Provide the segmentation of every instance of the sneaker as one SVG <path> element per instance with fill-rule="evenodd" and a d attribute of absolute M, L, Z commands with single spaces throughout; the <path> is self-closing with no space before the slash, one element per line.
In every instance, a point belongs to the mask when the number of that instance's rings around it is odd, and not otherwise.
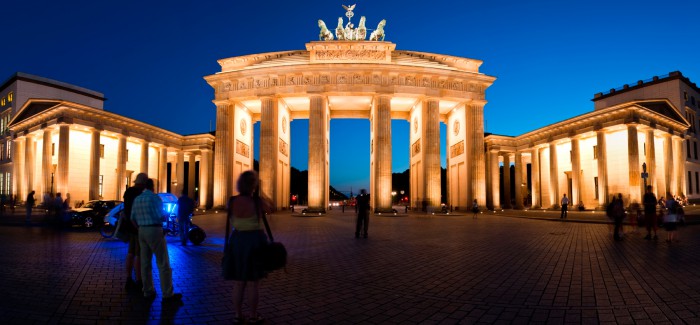
<path fill-rule="evenodd" d="M 174 293 L 172 296 L 168 297 L 164 297 L 162 300 L 162 302 L 174 302 L 181 301 L 182 298 L 182 294 L 180 293 Z"/>

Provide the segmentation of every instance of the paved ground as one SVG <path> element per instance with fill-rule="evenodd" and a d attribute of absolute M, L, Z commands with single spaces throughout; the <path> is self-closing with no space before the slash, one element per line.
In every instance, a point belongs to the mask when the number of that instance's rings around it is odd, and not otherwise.
<path fill-rule="evenodd" d="M 601 213 L 573 213 L 567 222 L 559 222 L 556 212 L 510 211 L 481 214 L 474 220 L 471 215 L 425 215 L 371 216 L 369 239 L 354 239 L 354 214 L 335 211 L 321 218 L 280 213 L 273 216 L 271 222 L 276 237 L 287 246 L 290 256 L 287 271 L 273 273 L 263 282 L 261 312 L 270 324 L 410 324 L 414 323 L 589 324 L 700 324 L 700 225 L 681 228 L 678 243 L 665 243 L 666 231 L 659 231 L 660 241 L 645 241 L 640 233 L 629 233 L 622 242 L 614 242 Z M 176 290 L 184 294 L 182 306 L 162 305 L 159 299 L 152 303 L 123 291 L 123 261 L 127 246 L 116 239 L 103 239 L 96 231 L 58 230 L 36 224 L 26 228 L 19 217 L 0 217 L 0 324 L 115 323 L 135 324 L 158 323 L 197 324 L 226 324 L 232 321 L 232 284 L 221 279 L 220 270 L 224 214 L 199 215 L 194 219 L 209 235 L 203 245 L 182 247 L 176 238 L 168 239 Z"/>

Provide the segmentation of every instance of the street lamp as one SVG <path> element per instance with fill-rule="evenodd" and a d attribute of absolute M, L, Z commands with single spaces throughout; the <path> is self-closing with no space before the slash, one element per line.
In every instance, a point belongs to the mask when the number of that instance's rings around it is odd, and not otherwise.
<path fill-rule="evenodd" d="M 396 191 L 392 191 L 391 193 L 392 197 L 392 204 L 394 204 L 395 200 L 396 199 L 394 199 L 396 195 Z"/>

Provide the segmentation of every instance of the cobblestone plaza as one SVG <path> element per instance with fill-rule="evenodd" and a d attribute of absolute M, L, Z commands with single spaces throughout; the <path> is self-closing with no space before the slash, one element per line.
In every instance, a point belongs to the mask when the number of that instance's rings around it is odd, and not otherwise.
<path fill-rule="evenodd" d="M 480 215 L 476 220 L 470 215 L 431 215 L 415 214 L 371 217 L 369 239 L 353 239 L 354 213 L 333 210 L 324 217 L 299 216 L 285 212 L 274 214 L 270 221 L 276 238 L 287 245 L 290 256 L 286 272 L 275 272 L 262 282 L 260 311 L 268 324 L 341 324 L 432 323 L 603 324 L 699 323 L 700 280 L 696 275 L 700 264 L 698 226 L 687 226 L 680 229 L 680 243 L 665 243 L 665 231 L 660 229 L 658 242 L 643 240 L 644 230 L 628 234 L 622 242 L 614 242 L 600 212 L 572 213 L 568 222 L 538 219 L 557 218 L 556 212 L 512 211 Z M 179 246 L 177 238 L 168 238 L 175 290 L 184 293 L 183 306 L 164 306 L 158 298 L 153 304 L 124 291 L 123 263 L 127 247 L 118 240 L 102 238 L 97 231 L 56 230 L 37 224 L 31 227 L 20 226 L 21 217 L 4 217 L 0 223 L 0 266 L 3 276 L 0 281 L 0 320 L 3 324 L 124 323 L 228 324 L 233 320 L 232 284 L 222 280 L 219 269 L 223 241 L 224 213 L 195 216 L 195 222 L 207 231 L 208 237 L 201 246 Z"/>

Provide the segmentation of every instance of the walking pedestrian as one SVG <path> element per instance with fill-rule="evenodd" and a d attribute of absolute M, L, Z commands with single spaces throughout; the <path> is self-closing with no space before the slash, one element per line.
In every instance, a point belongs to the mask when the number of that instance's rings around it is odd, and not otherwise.
<path fill-rule="evenodd" d="M 153 193 L 154 187 L 154 183 L 152 179 L 148 179 L 144 190 L 134 201 L 131 212 L 132 221 L 138 228 L 139 241 L 141 252 L 140 251 L 141 272 L 143 283 L 143 292 L 146 299 L 155 299 L 156 294 L 153 283 L 152 264 L 153 255 L 155 255 L 158 269 L 163 302 L 177 302 L 181 301 L 182 293 L 174 293 L 172 279 L 172 270 L 170 264 L 167 244 L 163 233 L 161 216 L 163 203 L 159 196 Z"/>
<path fill-rule="evenodd" d="M 27 196 L 26 201 L 25 199 L 26 215 L 26 223 L 27 225 L 31 224 L 31 218 L 32 210 L 35 204 L 35 199 L 34 197 L 35 191 L 32 190 Z"/>
<path fill-rule="evenodd" d="M 561 217 L 559 218 L 563 219 L 567 218 L 568 214 L 568 210 L 569 200 L 564 192 L 562 199 L 561 200 Z"/>
<path fill-rule="evenodd" d="M 473 215 L 473 219 L 477 219 L 477 216 L 479 212 L 479 208 L 478 204 L 477 199 L 474 199 L 473 202 L 472 209 Z"/>
<path fill-rule="evenodd" d="M 132 224 L 132 209 L 134 201 L 144 190 L 148 181 L 148 176 L 144 173 L 139 173 L 134 182 L 134 186 L 128 188 L 123 195 L 124 204 L 124 208 L 122 216 L 123 220 L 119 221 L 121 223 L 120 232 L 128 236 L 128 248 L 125 260 L 125 266 L 126 276 L 125 289 L 130 292 L 135 292 L 143 290 L 143 284 L 141 272 L 140 253 L 140 248 L 138 234 L 138 229 Z M 134 278 L 131 277 L 133 272 Z"/>
<path fill-rule="evenodd" d="M 359 238 L 362 230 L 362 236 L 367 239 L 368 235 L 368 227 L 370 203 L 370 197 L 367 193 L 365 189 L 361 189 L 360 194 L 356 197 L 357 215 L 356 227 L 355 238 Z"/>
<path fill-rule="evenodd" d="M 181 241 L 181 245 L 185 246 L 187 243 L 190 225 L 190 216 L 194 213 L 195 203 L 193 199 L 188 197 L 187 193 L 184 190 L 181 195 L 178 199 L 178 217 L 180 237 Z"/>
<path fill-rule="evenodd" d="M 644 212 L 644 220 L 647 233 L 644 239 L 647 240 L 651 240 L 652 238 L 651 233 L 653 229 L 654 234 L 653 239 L 658 241 L 657 231 L 658 227 L 657 222 L 657 201 L 656 197 L 652 191 L 652 186 L 648 185 L 646 188 L 646 192 L 643 198 Z"/>
<path fill-rule="evenodd" d="M 259 290 L 260 280 L 266 276 L 267 272 L 262 269 L 262 264 L 258 255 L 254 254 L 261 247 L 267 244 L 267 237 L 261 227 L 261 219 L 262 213 L 272 212 L 272 202 L 258 194 L 259 180 L 257 173 L 251 170 L 242 173 L 237 182 L 237 189 L 240 195 L 229 198 L 227 220 L 233 225 L 233 230 L 226 245 L 227 253 L 231 255 L 235 263 L 235 267 L 224 275 L 226 279 L 234 280 L 234 306 L 235 312 L 234 323 L 244 323 L 246 319 L 243 315 L 242 307 L 245 293 L 248 299 L 248 305 L 251 310 L 250 317 L 247 321 L 250 325 L 262 322 L 262 318 L 257 312 L 259 301 Z"/>

